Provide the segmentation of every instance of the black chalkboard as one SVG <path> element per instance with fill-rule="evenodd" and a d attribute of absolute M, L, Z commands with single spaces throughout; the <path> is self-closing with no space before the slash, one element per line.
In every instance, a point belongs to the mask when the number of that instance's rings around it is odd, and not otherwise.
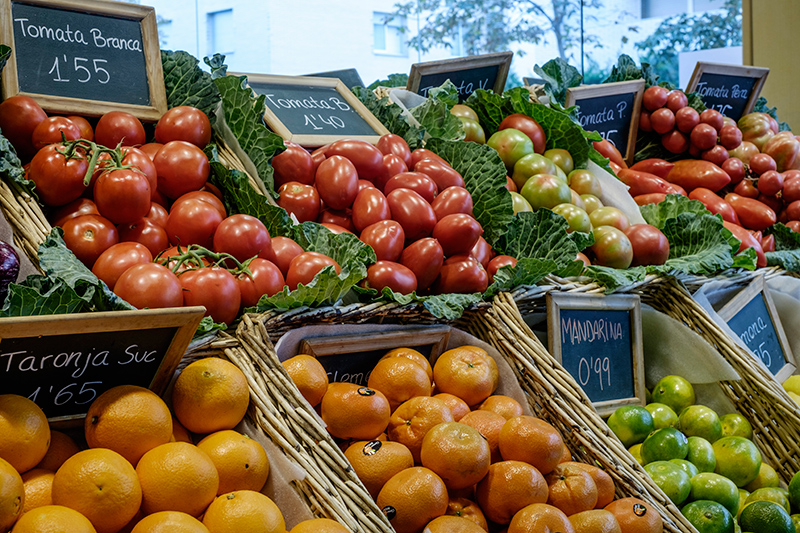
<path fill-rule="evenodd" d="M 355 86 L 363 87 L 365 86 L 360 76 L 355 68 L 331 71 L 308 74 L 308 76 L 334 78 L 340 79 L 351 91 Z"/>
<path fill-rule="evenodd" d="M 737 120 L 745 114 L 751 112 L 766 79 L 769 69 L 755 67 L 699 62 L 696 67 L 686 89 L 686 92 L 696 92 L 701 98 L 706 106 L 716 110 L 726 116 Z"/>
<path fill-rule="evenodd" d="M 513 54 L 509 52 L 498 53 L 413 64 L 406 89 L 426 97 L 429 90 L 440 86 L 449 80 L 458 88 L 459 99 L 462 103 L 474 92 L 479 89 L 501 93 L 503 92 Z"/>
<path fill-rule="evenodd" d="M 425 97 L 428 97 L 428 91 L 440 86 L 449 80 L 458 88 L 459 100 L 461 102 L 465 101 L 470 95 L 478 89 L 490 91 L 493 87 L 497 78 L 499 69 L 498 65 L 490 66 L 451 72 L 434 73 L 421 76 L 420 83 L 417 93 Z"/>

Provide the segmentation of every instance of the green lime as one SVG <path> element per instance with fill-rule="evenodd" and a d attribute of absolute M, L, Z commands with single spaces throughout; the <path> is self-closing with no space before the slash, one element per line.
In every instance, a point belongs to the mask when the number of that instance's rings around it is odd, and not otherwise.
<path fill-rule="evenodd" d="M 748 505 L 743 509 L 739 518 L 739 523 L 743 531 L 756 531 L 759 533 L 797 533 L 795 526 L 790 516 L 780 505 L 770 501 L 757 501 Z"/>
<path fill-rule="evenodd" d="M 739 505 L 737 513 L 737 519 L 746 503 L 747 499 L 750 495 L 749 491 L 745 490 L 746 489 L 738 488 L 739 496 Z"/>
<path fill-rule="evenodd" d="M 660 460 L 667 461 L 671 459 L 685 459 L 688 453 L 688 442 L 686 437 L 681 432 L 674 428 L 662 428 L 652 432 L 642 443 L 641 454 L 643 462 L 645 465 L 651 462 Z"/>
<path fill-rule="evenodd" d="M 719 418 L 715 411 L 703 405 L 692 405 L 685 408 L 680 414 L 676 427 L 682 431 L 687 437 L 692 436 L 698 436 L 704 438 L 712 443 L 722 437 L 722 426 Z"/>
<path fill-rule="evenodd" d="M 699 533 L 734 533 L 735 529 L 734 524 L 734 520 L 732 516 L 725 507 L 717 502 L 709 500 L 696 500 L 684 506 L 681 510 L 682 513 L 692 525 L 696 528 Z"/>
<path fill-rule="evenodd" d="M 674 427 L 678 420 L 678 417 L 674 410 L 667 405 L 662 403 L 658 403 L 653 402 L 644 406 L 650 412 L 654 422 L 655 429 L 658 429 L 666 427 Z"/>
<path fill-rule="evenodd" d="M 715 472 L 729 478 L 739 487 L 744 487 L 758 476 L 761 463 L 761 454 L 753 442 L 742 437 L 728 436 L 717 440 L 712 446 L 716 459 Z"/>
<path fill-rule="evenodd" d="M 739 505 L 739 494 L 738 489 L 732 481 L 716 473 L 705 472 L 697 475 L 691 478 L 691 489 L 689 498 L 692 500 L 709 500 L 717 502 L 721 504 L 734 516 L 738 513 Z"/>
<path fill-rule="evenodd" d="M 648 404 L 652 402 L 652 394 L 650 389 L 645 388 L 645 403 Z"/>
<path fill-rule="evenodd" d="M 688 446 L 688 451 L 686 459 L 693 463 L 697 467 L 700 472 L 714 472 L 716 464 L 716 457 L 711 443 L 702 437 L 692 436 L 687 438 Z"/>
<path fill-rule="evenodd" d="M 789 496 L 790 502 L 792 509 L 796 511 L 800 511 L 800 472 L 797 472 L 792 478 L 788 486 Z"/>
<path fill-rule="evenodd" d="M 792 514 L 790 516 L 795 526 L 796 530 L 800 530 L 800 514 Z"/>
<path fill-rule="evenodd" d="M 699 474 L 697 467 L 692 463 L 684 459 L 671 459 L 670 462 L 674 463 L 683 469 L 691 478 Z"/>
<path fill-rule="evenodd" d="M 775 488 L 765 488 L 767 487 L 757 489 L 751 492 L 746 501 L 745 506 L 757 501 L 770 501 L 782 506 L 787 513 L 791 513 L 791 508 L 789 500 L 781 491 Z"/>
<path fill-rule="evenodd" d="M 641 466 L 642 463 L 641 452 L 641 448 L 642 444 L 638 443 L 628 448 L 628 451 Z"/>
<path fill-rule="evenodd" d="M 620 440 L 626 448 L 643 441 L 654 429 L 653 419 L 649 411 L 641 406 L 621 406 L 614 411 L 607 421 L 608 426 L 612 431 Z"/>
<path fill-rule="evenodd" d="M 678 466 L 668 461 L 655 461 L 645 465 L 644 469 L 656 484 L 670 499 L 676 505 L 680 505 L 688 498 L 691 488 L 690 477 Z"/>
<path fill-rule="evenodd" d="M 752 439 L 753 435 L 752 427 L 748 420 L 742 415 L 738 413 L 730 413 L 722 416 L 720 420 L 722 425 L 722 436 L 739 436 Z"/>
<path fill-rule="evenodd" d="M 758 476 L 754 480 L 744 487 L 751 492 L 759 488 L 770 487 L 779 487 L 780 481 L 778 474 L 770 465 L 762 461 Z"/>
<path fill-rule="evenodd" d="M 693 387 L 687 380 L 680 376 L 674 375 L 669 375 L 662 378 L 653 389 L 652 394 L 652 401 L 666 404 L 678 414 L 686 407 L 695 403 L 696 399 Z"/>

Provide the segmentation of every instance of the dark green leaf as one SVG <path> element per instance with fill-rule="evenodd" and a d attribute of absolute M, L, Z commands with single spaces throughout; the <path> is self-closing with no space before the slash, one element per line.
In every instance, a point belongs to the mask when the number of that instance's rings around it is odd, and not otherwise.
<path fill-rule="evenodd" d="M 641 79 L 645 80 L 646 87 L 657 84 L 658 77 L 648 63 L 642 63 L 641 68 L 637 67 L 635 62 L 629 55 L 623 54 L 618 58 L 617 65 L 613 66 L 610 74 L 602 83 L 608 83 L 625 81 Z"/>
<path fill-rule="evenodd" d="M 544 86 L 545 92 L 550 99 L 551 104 L 555 102 L 565 106 L 567 89 L 581 85 L 583 77 L 578 69 L 570 65 L 563 59 L 559 57 L 549 61 L 540 67 L 538 64 L 534 66 L 534 72 L 540 76 L 545 82 Z"/>
<path fill-rule="evenodd" d="M 733 267 L 733 254 L 738 248 L 739 242 L 734 239 L 735 244 L 729 240 L 721 218 L 715 215 L 692 212 L 682 212 L 675 217 L 666 219 L 662 229 L 670 244 L 670 254 L 665 267 L 687 273 L 696 274 L 710 274 Z"/>
<path fill-rule="evenodd" d="M 676 218 L 680 213 L 693 213 L 699 215 L 710 214 L 703 204 L 696 200 L 692 200 L 687 197 L 680 195 L 667 195 L 665 200 L 657 204 L 650 204 L 640 207 L 640 212 L 647 223 L 660 229 L 663 229 L 667 220 Z"/>
<path fill-rule="evenodd" d="M 200 69 L 198 65 L 199 61 L 185 51 L 167 51 L 161 50 L 161 57 L 168 105 L 170 108 L 184 105 L 198 108 L 205 112 L 213 123 L 215 116 L 215 111 L 220 98 L 220 94 L 212 79 L 210 74 Z"/>
<path fill-rule="evenodd" d="M 567 233 L 568 224 L 565 218 L 546 209 L 540 209 L 535 212 L 522 212 L 515 215 L 509 227 L 500 244 L 499 249 L 504 253 L 520 260 L 524 258 L 532 258 L 554 263 L 554 271 L 564 268 L 572 264 L 575 260 L 577 253 L 585 248 L 587 243 L 593 242 L 591 236 L 577 235 Z"/>
<path fill-rule="evenodd" d="M 14 182 L 31 194 L 35 195 L 33 182 L 25 179 L 25 173 L 22 164 L 9 140 L 4 136 L 0 134 L 0 175 Z"/>
<path fill-rule="evenodd" d="M 374 116 L 392 133 L 400 136 L 404 138 L 412 150 L 421 146 L 425 133 L 424 129 L 409 125 L 401 107 L 394 103 L 387 97 L 379 98 L 370 90 L 360 87 L 354 87 L 353 92 Z"/>
<path fill-rule="evenodd" d="M 12 49 L 6 45 L 0 44 L 0 73 L 3 70 L 12 52 Z"/>
<path fill-rule="evenodd" d="M 343 267 L 349 263 L 356 263 L 367 265 L 376 262 L 376 257 L 372 248 L 361 241 L 352 233 L 335 234 L 323 226 L 313 222 L 306 222 L 294 227 L 294 240 L 306 251 L 318 252 L 331 258 Z"/>
<path fill-rule="evenodd" d="M 766 98 L 760 95 L 753 108 L 753 112 L 760 112 L 767 113 L 777 121 L 779 125 L 779 131 L 790 131 L 791 129 L 789 125 L 785 122 L 780 121 L 777 114 L 777 108 L 768 106 Z"/>
<path fill-rule="evenodd" d="M 194 335 L 195 337 L 199 337 L 216 331 L 223 331 L 227 329 L 226 324 L 222 323 L 215 323 L 210 316 L 206 316 L 202 318 L 202 319 Z"/>
<path fill-rule="evenodd" d="M 406 87 L 408 83 L 408 74 L 401 73 L 389 74 L 386 80 L 377 80 L 370 84 L 366 89 L 372 91 L 378 87 Z"/>
<path fill-rule="evenodd" d="M 635 267 L 623 270 L 597 265 L 590 265 L 584 269 L 583 275 L 606 287 L 606 293 L 610 293 L 620 288 L 628 286 L 643 280 L 646 274 L 645 267 Z"/>
<path fill-rule="evenodd" d="M 769 266 L 777 265 L 788 271 L 796 272 L 800 272 L 800 235 L 781 223 L 777 223 L 766 230 L 764 234 L 770 234 L 774 235 L 775 243 L 775 252 L 765 252 L 765 254 Z"/>
<path fill-rule="evenodd" d="M 227 66 L 225 63 L 225 56 L 221 54 L 216 53 L 211 57 L 205 57 L 204 62 L 210 67 L 212 79 L 223 77 L 227 75 Z"/>
<path fill-rule="evenodd" d="M 558 270 L 559 266 L 555 261 L 536 258 L 521 258 L 514 267 L 506 266 L 500 268 L 495 275 L 492 284 L 484 294 L 485 299 L 490 299 L 499 292 L 513 289 L 522 286 L 531 286 L 536 284 L 549 274 Z"/>
<path fill-rule="evenodd" d="M 426 99 L 422 104 L 410 110 L 411 114 L 420 124 L 429 137 L 457 141 L 464 140 L 465 133 L 461 121 L 448 110 L 458 102 L 458 90 L 448 79 L 441 87 L 430 90 Z"/>
<path fill-rule="evenodd" d="M 379 293 L 374 289 L 364 289 L 355 285 L 354 290 L 364 299 L 370 301 L 378 300 L 398 303 L 402 305 L 420 304 L 435 317 L 450 320 L 455 320 L 460 318 L 466 308 L 483 300 L 480 293 L 466 294 L 444 294 L 424 296 L 420 296 L 413 292 L 409 294 L 397 293 L 386 287 Z"/>

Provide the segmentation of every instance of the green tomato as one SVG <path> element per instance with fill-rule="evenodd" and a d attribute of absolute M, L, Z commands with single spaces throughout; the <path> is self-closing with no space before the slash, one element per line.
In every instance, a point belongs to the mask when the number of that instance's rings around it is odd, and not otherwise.
<path fill-rule="evenodd" d="M 569 227 L 567 231 L 571 232 L 575 231 L 585 233 L 592 231 L 592 225 L 588 214 L 582 209 L 570 203 L 564 203 L 553 207 L 552 211 L 562 216 L 567 220 Z"/>
<path fill-rule="evenodd" d="M 533 209 L 529 202 L 520 194 L 516 192 L 511 192 L 513 210 L 514 214 L 521 212 L 528 212 L 533 211 Z"/>
<path fill-rule="evenodd" d="M 550 174 L 538 174 L 527 180 L 520 193 L 530 204 L 535 210 L 543 207 L 550 209 L 559 204 L 571 202 L 571 191 L 565 182 Z"/>
<path fill-rule="evenodd" d="M 566 150 L 558 148 L 551 148 L 553 149 L 546 150 L 543 155 L 548 158 L 566 174 L 568 174 L 574 170 L 574 162 L 570 153 Z"/>
<path fill-rule="evenodd" d="M 514 166 L 512 175 L 512 179 L 517 186 L 518 190 L 522 189 L 526 181 L 531 177 L 538 174 L 545 174 L 556 175 L 557 168 L 554 163 L 547 158 L 539 154 L 533 153 L 524 156 L 517 161 Z"/>
<path fill-rule="evenodd" d="M 526 155 L 534 153 L 533 143 L 529 137 L 521 131 L 513 128 L 507 128 L 496 132 L 489 138 L 486 144 L 495 149 L 499 154 L 508 171 L 513 171 L 514 165 L 518 160 Z"/>
<path fill-rule="evenodd" d="M 581 198 L 584 204 L 584 208 L 589 215 L 595 210 L 603 206 L 601 200 L 597 197 L 591 194 L 580 194 Z"/>
<path fill-rule="evenodd" d="M 589 171 L 585 169 L 576 169 L 568 174 L 567 181 L 571 188 L 580 194 L 590 194 L 599 197 L 602 193 L 602 188 L 599 179 Z"/>
<path fill-rule="evenodd" d="M 630 241 L 625 233 L 615 227 L 609 226 L 600 226 L 593 229 L 595 241 L 591 248 L 595 256 L 597 264 L 604 266 L 620 269 L 625 269 L 629 267 L 633 259 L 633 249 Z"/>
<path fill-rule="evenodd" d="M 456 104 L 450 109 L 450 113 L 458 117 L 463 118 L 467 118 L 478 122 L 479 120 L 477 113 L 473 109 L 468 106 L 464 104 Z"/>
<path fill-rule="evenodd" d="M 589 215 L 594 227 L 605 226 L 612 226 L 624 231 L 630 224 L 628 217 L 620 209 L 610 206 L 603 206 L 592 211 Z"/>
<path fill-rule="evenodd" d="M 465 132 L 465 136 L 464 141 L 471 141 L 480 144 L 485 144 L 486 140 L 485 133 L 482 127 L 478 121 L 461 116 L 457 116 L 462 123 L 463 128 Z"/>

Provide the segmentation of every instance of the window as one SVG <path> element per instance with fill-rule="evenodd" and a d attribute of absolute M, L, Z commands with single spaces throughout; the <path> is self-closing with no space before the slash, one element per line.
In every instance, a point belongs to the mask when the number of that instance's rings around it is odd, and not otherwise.
<path fill-rule="evenodd" d="M 373 12 L 373 28 L 374 40 L 373 49 L 375 53 L 400 56 L 407 56 L 407 48 L 405 42 L 403 29 L 406 20 L 402 17 L 393 17 L 390 13 Z"/>
<path fill-rule="evenodd" d="M 659 18 L 668 17 L 684 13 L 700 13 L 712 10 L 724 8 L 725 0 L 673 0 L 669 1 L 659 0 L 642 0 L 641 4 L 642 8 L 642 18 Z"/>
<path fill-rule="evenodd" d="M 234 53 L 235 49 L 235 36 L 233 20 L 233 8 L 219 11 L 207 13 L 206 19 L 207 25 L 207 36 L 208 54 L 211 55 L 218 53 L 228 56 Z"/>

